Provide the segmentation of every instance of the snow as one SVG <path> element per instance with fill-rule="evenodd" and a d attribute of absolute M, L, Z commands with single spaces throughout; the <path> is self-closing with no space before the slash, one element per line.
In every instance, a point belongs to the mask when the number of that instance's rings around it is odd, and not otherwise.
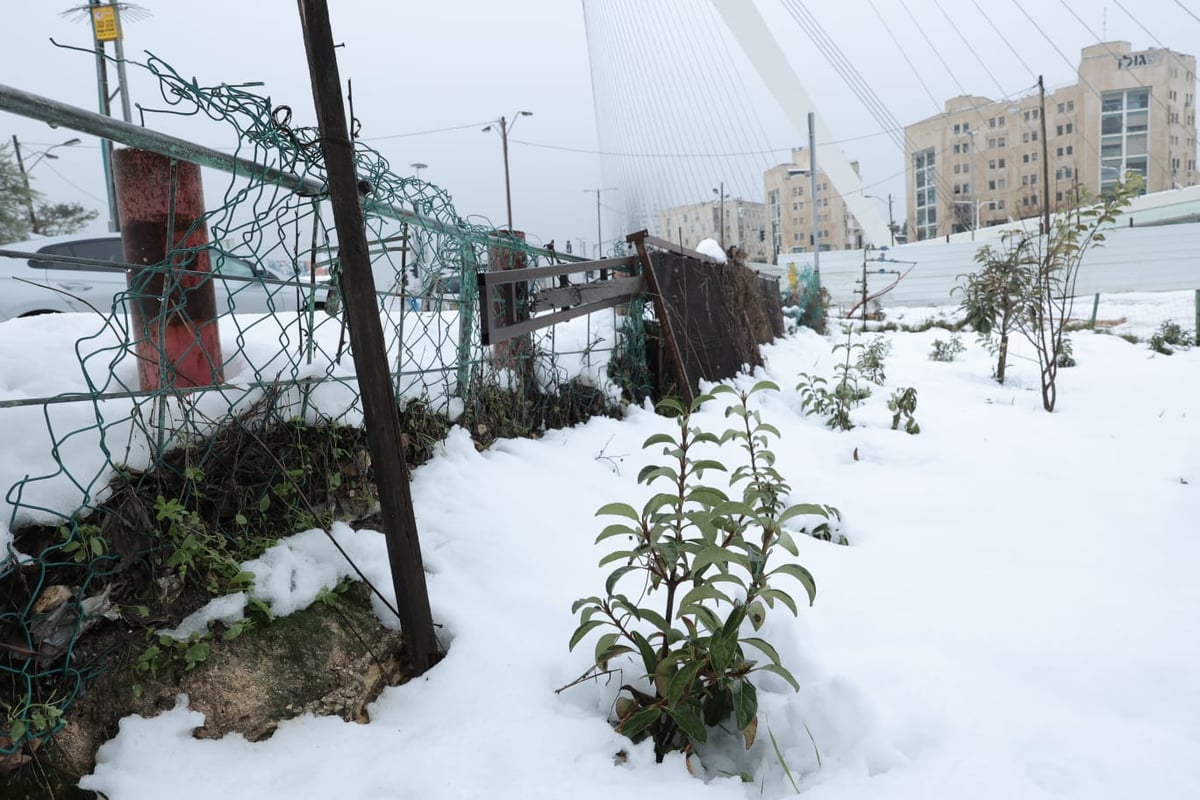
<path fill-rule="evenodd" d="M 726 254 L 718 242 L 710 238 L 706 238 L 699 242 L 696 249 L 701 254 L 710 258 L 718 263 L 726 263 L 728 259 Z"/>
<path fill-rule="evenodd" d="M 759 396 L 758 409 L 783 435 L 773 447 L 795 502 L 829 503 L 841 509 L 848 547 L 801 537 L 799 559 L 817 578 L 817 601 L 795 618 L 777 611 L 764 630 L 802 686 L 796 693 L 778 680 L 760 680 L 760 736 L 749 754 L 732 747 L 703 753 L 693 777 L 679 755 L 656 765 L 649 744 L 631 745 L 606 722 L 619 682 L 586 682 L 556 693 L 587 670 L 590 641 L 568 653 L 573 601 L 603 589 L 596 509 L 611 500 L 640 504 L 649 491 L 635 482 L 638 470 L 657 456 L 640 443 L 674 423 L 636 406 L 621 420 L 600 419 L 535 440 L 504 440 L 479 453 L 464 431 L 455 428 L 432 461 L 414 470 L 412 490 L 433 611 L 448 656 L 425 676 L 382 693 L 365 725 L 307 716 L 284 722 L 268 741 L 193 739 L 204 718 L 186 703 L 153 718 L 127 717 L 80 785 L 114 800 L 229 798 L 608 798 L 635 794 L 663 798 L 776 798 L 794 795 L 784 764 L 808 798 L 1200 798 L 1200 637 L 1196 636 L 1200 553 L 1200 349 L 1164 357 L 1114 335 L 1073 334 L 1077 367 L 1060 371 L 1058 411 L 1042 412 L 1035 365 L 1018 345 L 1006 387 L 990 381 L 990 356 L 967 334 L 965 353 L 952 364 L 929 361 L 932 343 L 948 331 L 888 332 L 887 384 L 851 414 L 859 427 L 838 433 L 802 412 L 795 385 L 800 371 L 833 377 L 837 330 L 826 338 L 804 329 L 764 348 L 766 366 L 736 384 L 773 379 L 783 391 Z M 386 553 L 380 533 L 341 526 L 292 536 L 245 566 L 257 575 L 252 595 L 288 614 L 353 572 L 333 545 L 335 539 L 390 598 Z M 71 321 L 64 314 L 47 330 L 37 320 L 0 327 L 14 359 L 6 363 L 6 387 L 62 385 L 78 372 L 71 347 Z M 20 460 L 37 454 L 41 408 L 0 410 L 6 437 L 3 477 L 31 472 Z M 1099 317 L 1156 328 L 1149 298 L 1104 296 Z M 891 430 L 886 397 L 903 385 L 918 388 L 917 436 Z M 720 401 L 701 410 L 696 421 L 717 432 L 727 425 Z M 221 600 L 192 623 L 239 611 L 236 598 Z M 928 312 L 909 308 L 891 314 L 913 325 Z M 60 446 L 87 450 L 82 437 Z"/>

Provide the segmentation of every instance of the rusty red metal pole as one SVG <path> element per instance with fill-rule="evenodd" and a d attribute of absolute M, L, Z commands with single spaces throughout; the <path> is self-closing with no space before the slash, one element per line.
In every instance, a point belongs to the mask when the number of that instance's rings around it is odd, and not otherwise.
<path fill-rule="evenodd" d="M 180 388 L 214 385 L 224 382 L 214 283 L 207 279 L 210 268 L 207 227 L 203 220 L 205 207 L 199 166 L 130 147 L 114 152 L 114 178 L 126 262 L 135 265 L 158 265 L 170 258 L 171 271 L 134 270 L 129 273 L 131 328 L 136 340 L 140 389 L 151 392 L 169 386 Z"/>

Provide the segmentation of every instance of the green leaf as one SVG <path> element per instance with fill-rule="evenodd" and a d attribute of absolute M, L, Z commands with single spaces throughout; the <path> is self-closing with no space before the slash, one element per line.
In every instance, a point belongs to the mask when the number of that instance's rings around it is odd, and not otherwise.
<path fill-rule="evenodd" d="M 576 601 L 572 604 L 571 609 L 572 614 L 578 613 L 579 609 L 586 605 L 590 604 L 598 606 L 601 602 L 599 596 L 590 596 L 592 597 L 583 598 Z"/>
<path fill-rule="evenodd" d="M 658 659 L 654 649 L 644 635 L 635 630 L 630 632 L 630 637 L 636 645 L 645 665 L 647 675 L 654 675 L 658 664 Z"/>
<path fill-rule="evenodd" d="M 635 712 L 618 724 L 616 730 L 634 740 L 659 718 L 661 711 L 658 706 L 649 706 Z"/>
<path fill-rule="evenodd" d="M 606 526 L 603 530 L 596 538 L 594 543 L 598 543 L 610 537 L 624 535 L 637 535 L 640 533 L 639 529 L 620 523 L 616 523 Z"/>
<path fill-rule="evenodd" d="M 673 468 L 651 464 L 643 468 L 639 473 L 637 477 L 637 482 L 648 484 L 659 478 L 666 478 L 673 482 L 678 482 L 678 474 Z"/>
<path fill-rule="evenodd" d="M 677 445 L 675 438 L 672 435 L 664 433 L 657 433 L 647 438 L 643 443 L 642 448 L 646 449 L 658 444 Z"/>
<path fill-rule="evenodd" d="M 709 459 L 697 460 L 691 463 L 691 469 L 697 477 L 701 476 L 702 472 L 706 470 L 710 470 L 723 472 L 727 472 L 727 467 L 722 463 L 718 461 Z"/>
<path fill-rule="evenodd" d="M 627 565 L 618 568 L 611 573 L 607 579 L 605 585 L 605 593 L 611 596 L 617 583 L 621 577 L 630 572 L 641 568 L 636 565 Z"/>
<path fill-rule="evenodd" d="M 777 600 L 786 606 L 794 615 L 798 615 L 798 609 L 793 599 L 786 593 L 779 590 L 767 588 L 761 591 L 759 595 L 766 602 L 769 607 L 774 607 L 774 602 Z"/>
<path fill-rule="evenodd" d="M 764 640 L 758 637 L 746 637 L 739 640 L 743 643 L 754 647 L 762 652 L 774 663 L 779 664 L 780 660 L 778 653 L 774 647 Z"/>
<path fill-rule="evenodd" d="M 572 636 L 569 643 L 568 651 L 573 651 L 574 647 L 591 631 L 600 626 L 606 624 L 607 620 L 589 620 L 578 627 Z"/>
<path fill-rule="evenodd" d="M 621 550 L 610 553 L 605 556 L 598 562 L 598 566 L 602 567 L 615 561 L 631 560 L 636 557 L 638 551 L 628 550 Z"/>
<path fill-rule="evenodd" d="M 807 592 L 810 602 L 810 607 L 815 601 L 816 590 L 814 578 L 808 570 L 799 564 L 790 563 L 788 564 L 782 564 L 767 575 L 772 576 L 782 573 L 791 576 L 800 582 Z"/>
<path fill-rule="evenodd" d="M 703 744 L 707 737 L 707 729 L 699 712 L 691 705 L 685 705 L 675 709 L 668 709 L 668 713 L 678 726 L 680 730 L 693 742 L 697 744 Z"/>
<path fill-rule="evenodd" d="M 677 706 L 681 699 L 688 694 L 688 689 L 695 683 L 697 675 L 705 665 L 705 660 L 696 660 L 689 663 L 674 674 L 670 682 L 666 696 L 670 708 Z"/>
<path fill-rule="evenodd" d="M 757 694 L 754 685 L 745 679 L 739 679 L 734 681 L 731 688 L 733 693 L 735 728 L 739 731 L 746 729 L 754 719 L 757 713 Z"/>
<path fill-rule="evenodd" d="M 733 603 L 730 598 L 709 582 L 703 582 L 686 593 L 680 602 L 680 609 L 679 614 L 682 615 L 683 609 L 691 606 L 700 604 L 705 600 L 713 600 L 728 603 Z"/>
<path fill-rule="evenodd" d="M 725 564 L 731 561 L 735 560 L 735 554 L 725 549 L 715 545 L 706 546 L 697 554 L 692 563 L 692 574 L 700 572 L 705 567 L 715 564 Z"/>
<path fill-rule="evenodd" d="M 607 652 L 615 646 L 619 638 L 620 634 L 616 632 L 611 632 L 601 635 L 594 649 L 594 660 L 597 665 L 602 664 L 612 655 Z"/>
<path fill-rule="evenodd" d="M 830 511 L 829 507 L 808 503 L 790 506 L 779 515 L 777 522 L 781 524 L 797 516 L 806 515 L 815 515 L 823 517 L 827 519 L 830 515 Z"/>
<path fill-rule="evenodd" d="M 724 502 L 728 499 L 724 492 L 712 487 L 704 486 L 697 486 L 688 493 L 687 499 L 705 506 L 714 507 Z"/>
<path fill-rule="evenodd" d="M 640 523 L 640 517 L 633 507 L 625 503 L 608 503 L 595 512 L 595 516 L 611 515 L 612 516 L 623 516 Z"/>
<path fill-rule="evenodd" d="M 799 691 L 799 684 L 789 671 L 781 665 L 777 664 L 765 664 L 758 668 L 759 670 L 773 673 L 783 678 L 786 682 L 790 684 L 795 691 Z"/>
<path fill-rule="evenodd" d="M 642 620 L 648 622 L 658 630 L 665 633 L 671 626 L 660 613 L 651 609 L 638 607 L 636 610 L 636 616 Z"/>

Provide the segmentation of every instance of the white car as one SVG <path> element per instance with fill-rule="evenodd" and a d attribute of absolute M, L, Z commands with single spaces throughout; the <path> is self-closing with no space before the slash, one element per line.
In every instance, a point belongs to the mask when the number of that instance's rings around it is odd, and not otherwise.
<path fill-rule="evenodd" d="M 120 233 L 49 237 L 2 245 L 0 250 L 32 254 L 28 257 L 0 256 L 0 320 L 49 313 L 98 311 L 105 315 L 113 312 L 117 295 L 128 292 L 127 271 L 118 267 L 126 262 Z M 271 272 L 215 249 L 209 252 L 219 316 L 228 313 L 262 313 L 276 311 L 293 311 L 306 305 L 308 286 L 295 278 L 281 281 Z M 68 263 L 67 258 L 84 258 L 112 263 L 114 268 Z M 326 290 L 318 284 L 317 306 L 322 307 Z"/>

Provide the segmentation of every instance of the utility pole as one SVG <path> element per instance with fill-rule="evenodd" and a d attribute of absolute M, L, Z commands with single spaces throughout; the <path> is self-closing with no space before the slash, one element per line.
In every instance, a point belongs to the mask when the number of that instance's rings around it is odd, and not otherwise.
<path fill-rule="evenodd" d="M 893 248 L 895 245 L 895 226 L 893 214 L 893 197 L 891 193 L 887 196 L 889 212 L 889 223 L 890 243 Z"/>
<path fill-rule="evenodd" d="M 35 212 L 32 192 L 28 176 L 24 164 L 17 135 L 13 134 L 12 139 L 16 159 L 22 178 L 31 230 L 34 234 L 38 233 L 38 223 Z"/>
<path fill-rule="evenodd" d="M 505 117 L 501 116 L 498 121 L 499 131 L 502 142 L 502 149 L 504 168 L 507 215 L 507 229 L 511 234 L 514 230 L 513 226 L 509 164 L 508 135 L 517 118 L 524 116 L 532 116 L 532 112 L 526 111 L 518 111 L 510 124 Z M 493 129 L 493 125 L 489 125 L 481 129 L 486 132 Z"/>
<path fill-rule="evenodd" d="M 723 180 L 719 184 L 719 189 L 713 189 L 714 193 L 717 194 L 719 203 L 718 228 L 718 237 L 721 250 L 725 253 L 725 225 L 724 221 L 725 217 L 725 194 L 723 188 Z"/>
<path fill-rule="evenodd" d="M 820 250 L 818 225 L 817 166 L 814 112 L 809 112 L 807 116 L 809 141 L 809 160 L 811 207 L 813 256 L 814 274 L 817 287 L 819 292 L 820 286 L 819 255 Z"/>
<path fill-rule="evenodd" d="M 1046 115 L 1045 110 L 1045 92 L 1043 77 L 1039 74 L 1038 81 L 1040 104 L 1040 130 L 1042 142 L 1043 194 L 1043 216 L 1046 236 L 1049 242 L 1050 230 L 1050 199 L 1049 166 Z M 1047 254 L 1050 248 L 1046 247 Z"/>
<path fill-rule="evenodd" d="M 115 47 L 118 82 L 117 92 L 121 98 L 122 118 L 127 124 L 132 122 L 131 102 L 129 97 L 124 55 L 121 16 L 122 3 L 88 0 L 88 5 L 75 10 L 87 10 L 91 18 L 95 50 L 99 113 L 111 117 L 111 98 L 108 81 L 106 43 L 112 41 Z M 112 161 L 113 146 L 111 140 L 101 139 L 101 149 L 109 211 L 109 231 L 116 231 L 120 229 Z"/>
<path fill-rule="evenodd" d="M 616 187 L 606 187 L 604 188 L 585 189 L 582 191 L 586 193 L 590 192 L 595 193 L 596 197 L 597 238 L 598 248 L 598 257 L 602 255 L 601 196 L 601 192 L 616 191 Z M 580 251 L 583 252 L 583 243 L 580 239 Z"/>

